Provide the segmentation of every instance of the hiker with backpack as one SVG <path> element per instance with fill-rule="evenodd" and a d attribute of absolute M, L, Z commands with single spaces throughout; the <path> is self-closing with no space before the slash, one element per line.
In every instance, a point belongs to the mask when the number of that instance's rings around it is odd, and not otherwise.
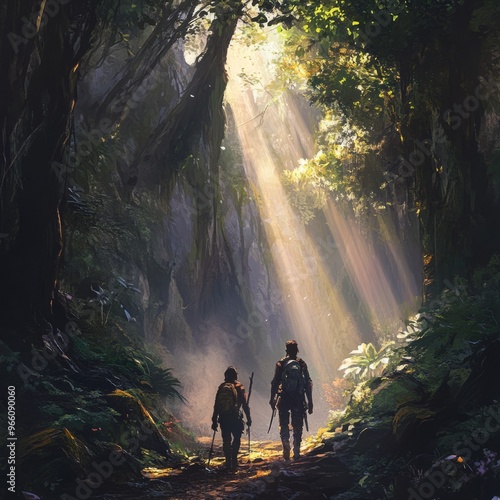
<path fill-rule="evenodd" d="M 298 352 L 298 343 L 294 340 L 288 340 L 285 345 L 286 355 L 276 363 L 275 374 L 271 384 L 271 398 L 269 403 L 274 411 L 277 405 L 279 416 L 280 435 L 283 447 L 283 459 L 290 460 L 290 433 L 289 429 L 290 415 L 293 432 L 293 455 L 294 461 L 300 457 L 300 447 L 302 436 L 303 425 L 306 409 L 310 415 L 313 411 L 312 382 L 305 361 L 297 356 Z"/>
<path fill-rule="evenodd" d="M 244 428 L 243 414 L 241 410 L 245 413 L 248 427 L 252 426 L 251 425 L 250 409 L 248 405 L 244 387 L 237 379 L 237 371 L 233 366 L 229 366 L 224 374 L 224 382 L 219 385 L 216 395 L 212 420 L 212 430 L 217 431 L 218 423 L 220 423 L 226 467 L 229 470 L 234 470 L 238 467 L 237 456 L 240 448 L 241 438 Z"/>

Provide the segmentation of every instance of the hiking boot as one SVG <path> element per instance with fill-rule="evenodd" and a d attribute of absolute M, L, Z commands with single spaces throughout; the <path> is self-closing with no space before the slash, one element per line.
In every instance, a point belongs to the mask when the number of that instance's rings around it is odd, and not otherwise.
<path fill-rule="evenodd" d="M 232 454 L 231 445 L 228 443 L 223 443 L 223 449 L 225 460 L 225 469 L 227 470 L 231 470 L 232 464 Z"/>
<path fill-rule="evenodd" d="M 283 448 L 283 459 L 287 461 L 290 460 L 290 445 L 288 441 L 282 440 Z"/>
<path fill-rule="evenodd" d="M 238 462 L 237 455 L 233 455 L 232 458 L 231 466 L 231 470 L 236 471 L 238 468 Z"/>
<path fill-rule="evenodd" d="M 300 449 L 301 439 L 298 437 L 294 436 L 293 454 L 293 458 L 294 460 L 298 460 L 300 457 Z"/>
<path fill-rule="evenodd" d="M 229 471 L 230 470 L 232 469 L 232 463 L 231 456 L 229 455 L 225 455 L 225 459 L 224 468 Z"/>

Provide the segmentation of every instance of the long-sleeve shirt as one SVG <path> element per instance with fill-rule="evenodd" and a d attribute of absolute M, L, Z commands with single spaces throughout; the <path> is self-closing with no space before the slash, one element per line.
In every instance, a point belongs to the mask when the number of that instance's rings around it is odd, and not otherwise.
<path fill-rule="evenodd" d="M 278 361 L 276 364 L 274 377 L 271 382 L 271 400 L 273 400 L 278 392 L 279 389 L 282 382 L 283 368 L 288 360 L 293 359 L 299 362 L 301 368 L 305 383 L 305 394 L 307 398 L 308 403 L 312 403 L 312 389 L 313 385 L 312 380 L 309 374 L 306 362 L 302 359 L 298 357 L 294 358 L 287 356 Z"/>

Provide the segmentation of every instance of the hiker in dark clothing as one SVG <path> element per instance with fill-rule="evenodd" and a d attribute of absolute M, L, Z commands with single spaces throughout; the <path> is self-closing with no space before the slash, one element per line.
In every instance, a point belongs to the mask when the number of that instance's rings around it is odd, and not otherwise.
<path fill-rule="evenodd" d="M 218 388 L 215 400 L 212 418 L 212 430 L 217 431 L 217 423 L 220 423 L 223 442 L 223 448 L 227 470 L 234 470 L 238 467 L 237 457 L 244 428 L 242 409 L 245 413 L 248 427 L 252 426 L 251 425 L 250 409 L 248 405 L 244 387 L 237 379 L 237 372 L 235 368 L 231 366 L 224 372 L 224 381 Z"/>
<path fill-rule="evenodd" d="M 287 355 L 276 363 L 275 374 L 271 384 L 271 395 L 270 404 L 274 411 L 275 406 L 278 400 L 280 435 L 283 447 L 283 459 L 290 460 L 290 433 L 289 429 L 290 415 L 293 432 L 293 458 L 297 460 L 300 456 L 300 446 L 302 437 L 303 423 L 306 407 L 309 414 L 313 413 L 312 382 L 305 361 L 298 357 L 298 343 L 294 340 L 288 340 L 285 346 Z M 305 398 L 307 396 L 307 405 Z"/>

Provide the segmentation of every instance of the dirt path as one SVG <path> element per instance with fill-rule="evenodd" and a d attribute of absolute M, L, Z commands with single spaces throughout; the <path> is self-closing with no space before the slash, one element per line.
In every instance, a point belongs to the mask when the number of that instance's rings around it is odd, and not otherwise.
<path fill-rule="evenodd" d="M 281 457 L 281 446 L 279 442 L 252 442 L 251 447 L 252 451 L 250 457 L 245 449 L 247 444 L 242 445 L 242 452 L 240 453 L 238 470 L 234 472 L 227 472 L 224 467 L 224 461 L 221 447 L 217 445 L 209 469 L 204 462 L 196 459 L 179 470 L 148 470 L 143 473 L 151 478 L 166 480 L 169 484 L 171 499 L 246 499 L 265 498 L 267 494 L 279 475 L 286 474 L 292 476 L 296 473 L 291 471 L 298 466 L 299 462 L 285 462 Z M 210 445 L 210 438 L 201 438 L 200 441 L 208 451 Z M 290 495 L 285 492 L 283 498 L 290 498 L 295 493 L 291 490 Z M 275 492 L 271 498 L 277 498 Z"/>
<path fill-rule="evenodd" d="M 291 500 L 328 498 L 327 494 L 312 485 L 325 475 L 325 460 L 332 458 L 314 449 L 314 444 L 305 442 L 302 448 L 303 457 L 296 461 L 284 461 L 281 456 L 281 443 L 270 441 L 252 442 L 250 458 L 244 444 L 239 457 L 239 466 L 237 472 L 227 472 L 223 466 L 222 448 L 217 445 L 209 469 L 205 460 L 195 457 L 172 468 L 160 469 L 149 468 L 142 471 L 145 478 L 144 482 L 125 485 L 122 491 L 117 491 L 97 497 L 101 500 L 128 499 L 146 500 L 153 499 L 191 500 L 214 499 L 284 499 Z M 210 438 L 201 438 L 200 443 L 206 451 L 210 446 Z"/>
<path fill-rule="evenodd" d="M 279 474 L 286 474 L 293 475 L 292 469 L 297 467 L 300 462 L 285 462 L 281 456 L 281 445 L 277 442 L 255 442 L 251 444 L 253 450 L 249 459 L 248 452 L 241 453 L 237 472 L 225 472 L 223 465 L 223 458 L 217 455 L 208 472 L 204 467 L 202 474 L 197 476 L 197 480 L 191 483 L 178 498 L 186 499 L 215 498 L 245 499 L 264 498 L 275 483 Z M 283 491 L 284 495 L 282 498 L 289 498 L 293 495 L 293 491 L 287 492 Z M 276 491 L 271 496 L 276 499 Z"/>

